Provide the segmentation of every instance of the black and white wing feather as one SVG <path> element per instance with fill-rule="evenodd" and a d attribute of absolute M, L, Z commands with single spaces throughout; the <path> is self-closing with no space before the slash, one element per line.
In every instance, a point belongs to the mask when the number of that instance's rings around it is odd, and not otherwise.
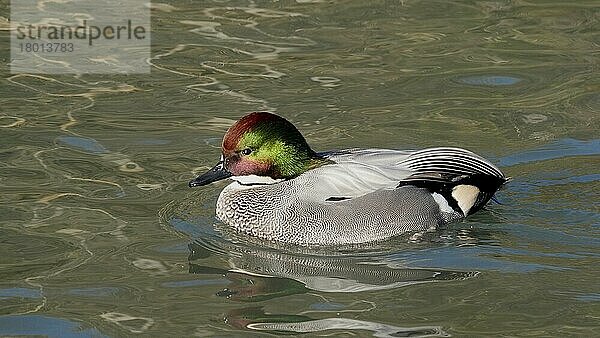
<path fill-rule="evenodd" d="M 399 186 L 410 185 L 426 188 L 431 192 L 442 195 L 452 209 L 466 216 L 475 212 L 483 207 L 493 196 L 498 189 L 509 180 L 503 173 L 489 161 L 467 150 L 456 148 L 442 147 L 444 148 L 431 148 L 418 151 L 413 153 L 397 164 L 410 170 L 412 174 L 406 178 L 401 180 Z"/>

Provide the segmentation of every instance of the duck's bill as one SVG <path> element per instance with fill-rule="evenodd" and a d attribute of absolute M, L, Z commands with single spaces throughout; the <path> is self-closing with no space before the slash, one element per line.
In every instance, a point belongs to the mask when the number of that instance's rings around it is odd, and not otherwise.
<path fill-rule="evenodd" d="M 224 166 L 223 160 L 218 163 L 218 164 L 208 171 L 195 179 L 189 182 L 189 187 L 203 186 L 232 176 L 232 173 L 227 170 Z"/>

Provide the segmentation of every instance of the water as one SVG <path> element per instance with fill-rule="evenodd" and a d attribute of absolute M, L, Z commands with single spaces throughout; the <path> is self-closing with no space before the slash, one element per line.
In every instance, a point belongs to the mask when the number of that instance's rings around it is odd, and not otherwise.
<path fill-rule="evenodd" d="M 600 151 L 599 13 L 597 1 L 557 2 L 304 1 L 284 2 L 206 2 L 172 1 L 153 4 L 152 75 L 10 75 L 6 61 L 0 67 L 2 78 L 0 102 L 0 220 L 0 335 L 95 336 L 228 336 L 303 333 L 308 335 L 409 336 L 600 336 L 600 225 L 599 221 Z M 224 182 L 190 191 L 186 182 L 218 161 L 220 140 L 227 127 L 244 113 L 257 110 L 275 111 L 296 123 L 316 151 L 352 147 L 418 148 L 443 145 L 466 147 L 489 158 L 514 179 L 497 197 L 502 203 L 415 242 L 401 238 L 378 244 L 332 249 L 307 249 L 277 246 L 236 235 L 214 220 L 214 204 Z M 0 8 L 2 43 L 7 45 L 7 6 Z M 9 49 L 3 48 L 3 60 L 9 60 Z"/>

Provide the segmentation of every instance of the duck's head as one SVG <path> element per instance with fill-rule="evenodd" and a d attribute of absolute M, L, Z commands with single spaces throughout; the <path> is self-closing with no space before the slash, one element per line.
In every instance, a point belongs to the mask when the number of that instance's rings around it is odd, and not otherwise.
<path fill-rule="evenodd" d="M 327 161 L 314 152 L 307 143 L 305 139 L 292 123 L 277 115 L 266 112 L 254 112 L 243 117 L 230 127 L 223 139 L 221 160 L 211 169 L 188 183 L 190 187 L 202 186 L 223 179 L 230 177 L 242 183 L 273 183 L 280 180 L 293 178 L 312 168 L 325 164 Z"/>

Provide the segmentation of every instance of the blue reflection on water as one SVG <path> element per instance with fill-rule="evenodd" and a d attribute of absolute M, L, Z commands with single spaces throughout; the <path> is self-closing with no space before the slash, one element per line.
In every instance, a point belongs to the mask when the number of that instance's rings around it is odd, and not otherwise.
<path fill-rule="evenodd" d="M 511 76 L 497 75 L 479 75 L 475 76 L 469 76 L 456 79 L 460 83 L 472 85 L 493 86 L 507 86 L 516 84 L 522 81 L 522 79 L 515 77 Z"/>
<path fill-rule="evenodd" d="M 58 136 L 58 141 L 73 148 L 76 148 L 80 150 L 95 154 L 103 154 L 109 151 L 97 141 L 95 139 L 72 136 Z"/>
<path fill-rule="evenodd" d="M 86 328 L 86 324 L 60 318 L 38 315 L 9 315 L 5 316 L 0 316 L 0 336 L 33 335 L 43 336 L 52 338 L 55 337 L 67 338 L 74 337 L 108 337 L 100 332 L 95 328 Z"/>
<path fill-rule="evenodd" d="M 17 298 L 42 298 L 40 290 L 36 289 L 24 288 L 7 288 L 5 289 L 0 289 L 0 299 Z"/>
<path fill-rule="evenodd" d="M 566 138 L 548 144 L 536 149 L 518 153 L 501 158 L 499 162 L 499 166 L 510 166 L 518 164 L 548 160 L 573 156 L 594 155 L 600 155 L 600 139 L 595 139 L 587 141 Z"/>
<path fill-rule="evenodd" d="M 388 264 L 393 267 L 396 263 L 407 267 L 430 268 L 442 267 L 446 269 L 479 270 L 513 272 L 525 273 L 542 270 L 553 270 L 557 271 L 570 270 L 570 268 L 561 266 L 533 263 L 525 261 L 519 261 L 519 258 L 547 256 L 554 257 L 553 255 L 536 252 L 498 247 L 486 246 L 450 247 L 432 248 L 424 250 L 400 252 L 388 256 Z M 560 253 L 556 255 L 560 258 Z"/>

